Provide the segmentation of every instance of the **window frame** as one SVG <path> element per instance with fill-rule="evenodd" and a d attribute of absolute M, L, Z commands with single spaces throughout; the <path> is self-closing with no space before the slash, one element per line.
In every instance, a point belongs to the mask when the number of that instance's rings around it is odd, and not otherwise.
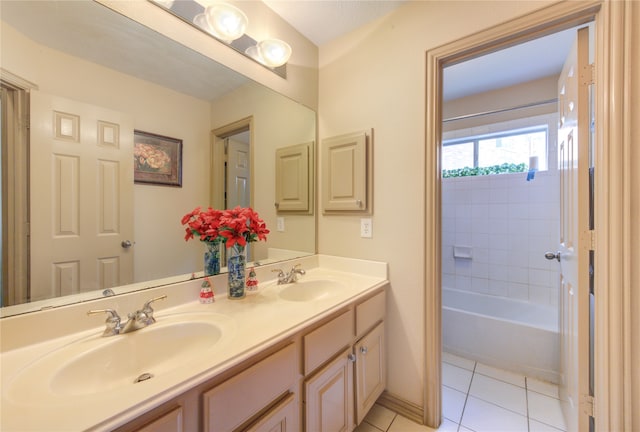
<path fill-rule="evenodd" d="M 478 168 L 479 152 L 479 143 L 481 140 L 492 139 L 496 139 L 515 136 L 541 132 L 545 132 L 546 158 L 546 169 L 541 171 L 548 171 L 550 166 L 549 155 L 549 142 L 550 144 L 549 128 L 549 124 L 540 124 L 528 127 L 511 129 L 497 132 L 473 135 L 469 135 L 465 137 L 455 138 L 441 141 L 443 149 L 448 146 L 460 144 L 464 144 L 473 143 L 473 166 L 468 168 Z M 442 171 L 454 169 L 457 168 L 446 168 L 442 165 Z"/>

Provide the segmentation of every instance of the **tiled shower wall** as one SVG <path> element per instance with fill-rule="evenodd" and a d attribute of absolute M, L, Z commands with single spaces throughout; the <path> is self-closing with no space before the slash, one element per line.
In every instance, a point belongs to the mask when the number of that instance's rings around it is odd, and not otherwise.
<path fill-rule="evenodd" d="M 545 251 L 555 251 L 558 243 L 559 223 L 559 183 L 558 170 L 536 173 L 534 181 L 526 182 L 526 173 L 442 179 L 442 220 L 443 224 L 442 241 L 442 280 L 443 286 L 543 304 L 558 306 L 559 262 L 544 259 Z M 472 259 L 454 258 L 453 246 L 471 246 Z"/>

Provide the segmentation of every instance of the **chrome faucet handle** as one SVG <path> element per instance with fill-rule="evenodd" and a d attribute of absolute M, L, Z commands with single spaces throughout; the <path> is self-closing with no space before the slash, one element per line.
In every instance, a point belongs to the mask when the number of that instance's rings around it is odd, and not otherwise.
<path fill-rule="evenodd" d="M 89 310 L 87 313 L 88 316 L 97 314 L 104 313 L 108 314 L 107 318 L 105 322 L 106 327 L 103 333 L 103 336 L 110 336 L 119 334 L 121 329 L 121 318 L 114 309 L 100 309 L 98 310 Z"/>
<path fill-rule="evenodd" d="M 286 277 L 286 276 L 282 269 L 278 268 L 277 269 L 273 269 L 270 271 L 274 272 L 277 272 L 278 283 L 279 285 L 285 283 Z"/>
<path fill-rule="evenodd" d="M 158 297 L 157 297 L 145 302 L 142 309 L 135 314 L 138 315 L 142 314 L 146 316 L 144 319 L 147 325 L 155 323 L 156 321 L 153 315 L 155 310 L 150 306 L 153 302 L 166 299 L 168 295 L 163 295 Z"/>
<path fill-rule="evenodd" d="M 295 265 L 294 266 L 291 271 L 291 273 L 297 273 L 303 275 L 306 273 L 305 270 L 300 268 L 301 266 L 301 264 L 299 263 Z"/>
<path fill-rule="evenodd" d="M 291 270 L 288 278 L 290 283 L 291 282 L 296 282 L 299 274 L 302 276 L 306 274 L 305 270 L 300 268 L 301 264 L 296 264 Z"/>

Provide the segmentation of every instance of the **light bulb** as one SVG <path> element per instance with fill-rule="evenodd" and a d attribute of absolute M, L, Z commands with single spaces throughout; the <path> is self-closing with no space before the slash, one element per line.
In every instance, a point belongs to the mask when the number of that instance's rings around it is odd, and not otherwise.
<path fill-rule="evenodd" d="M 241 37 L 245 32 L 248 22 L 246 15 L 239 9 L 229 4 L 223 3 L 218 3 L 206 7 L 205 12 L 206 17 L 213 34 L 220 39 L 228 43 Z"/>
<path fill-rule="evenodd" d="M 287 62 L 291 56 L 292 50 L 290 46 L 284 41 L 276 39 L 267 39 L 259 42 L 257 45 L 257 50 L 261 59 L 263 64 L 273 68 L 281 66 Z"/>

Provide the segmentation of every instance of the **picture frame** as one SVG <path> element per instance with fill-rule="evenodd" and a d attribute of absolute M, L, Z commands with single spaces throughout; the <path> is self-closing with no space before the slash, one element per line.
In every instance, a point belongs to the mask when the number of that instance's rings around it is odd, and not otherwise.
<path fill-rule="evenodd" d="M 142 131 L 134 130 L 134 183 L 139 184 L 146 184 L 182 187 L 182 140 Z"/>

